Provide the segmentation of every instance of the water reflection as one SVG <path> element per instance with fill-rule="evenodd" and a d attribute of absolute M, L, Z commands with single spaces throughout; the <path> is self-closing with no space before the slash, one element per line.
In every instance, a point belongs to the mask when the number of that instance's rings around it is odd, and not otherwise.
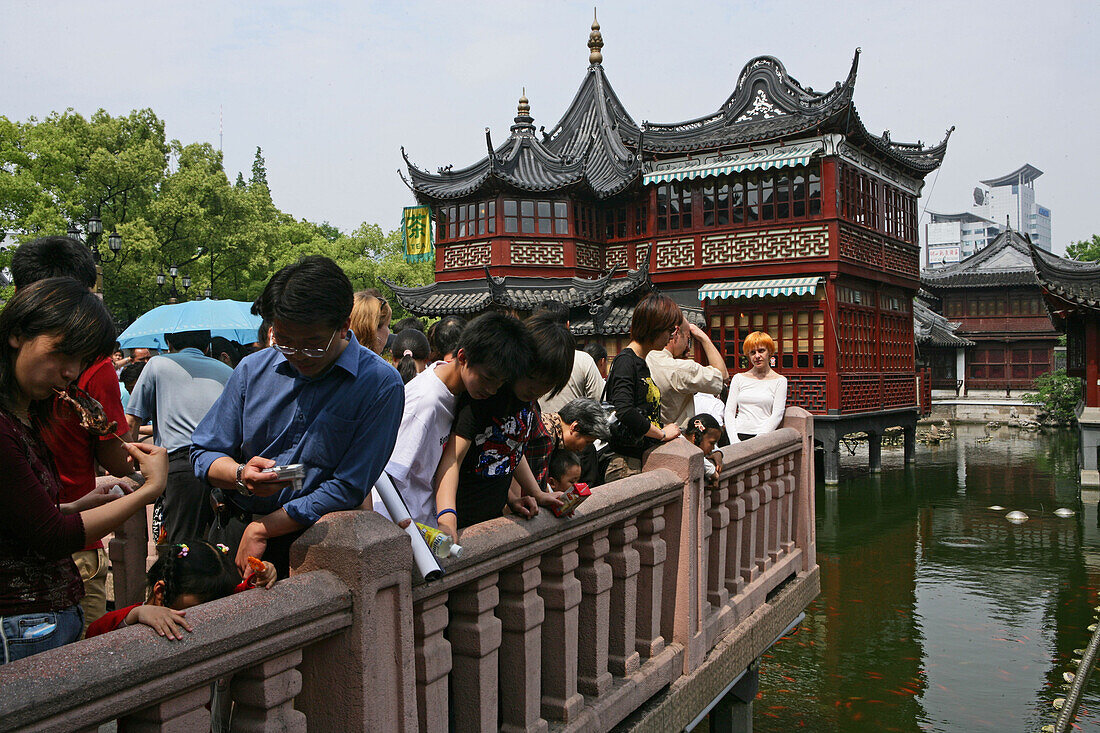
<path fill-rule="evenodd" d="M 758 731 L 907 731 L 1036 730 L 1055 719 L 1050 702 L 1057 696 L 1074 649 L 1087 644 L 1100 571 L 1100 536 L 1095 495 L 1082 507 L 1077 498 L 1075 434 L 1068 432 L 1034 434 L 963 426 L 955 439 L 936 446 L 919 445 L 916 466 L 903 466 L 900 451 L 884 449 L 882 474 L 867 474 L 865 455 L 845 460 L 838 490 L 817 489 L 818 561 L 822 570 L 822 591 L 799 628 L 776 646 L 765 660 L 754 722 Z M 1100 730 L 1100 675 L 1092 681 L 1078 722 L 1083 729 Z M 1016 526 L 1003 518 L 1009 510 L 1023 510 L 1031 519 Z M 1076 511 L 1066 520 L 1052 514 L 1060 506 Z"/>

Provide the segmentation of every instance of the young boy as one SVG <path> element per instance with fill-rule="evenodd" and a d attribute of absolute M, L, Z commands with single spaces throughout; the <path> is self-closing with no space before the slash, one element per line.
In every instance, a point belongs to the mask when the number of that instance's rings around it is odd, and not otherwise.
<path fill-rule="evenodd" d="M 576 343 L 566 327 L 550 318 L 535 315 L 526 324 L 535 345 L 534 359 L 528 372 L 513 381 L 510 388 L 490 399 L 473 399 L 460 410 L 439 467 L 436 500 L 438 527 L 456 540 L 459 529 L 500 516 L 506 503 L 517 515 L 528 518 L 537 514 L 539 506 L 556 506 L 561 504 L 556 494 L 540 491 L 524 453 L 530 438 L 543 429 L 536 401 L 544 395 L 559 393 L 571 375 Z"/>
<path fill-rule="evenodd" d="M 493 396 L 505 382 L 514 380 L 528 369 L 534 355 L 534 342 L 529 332 L 518 319 L 498 313 L 488 313 L 473 320 L 462 330 L 453 361 L 433 363 L 405 385 L 405 406 L 396 444 L 385 470 L 404 500 L 414 520 L 428 526 L 437 526 L 433 478 L 451 432 L 458 396 L 465 394 L 475 400 L 485 400 Z M 376 501 L 375 509 L 381 511 L 381 501 Z"/>
<path fill-rule="evenodd" d="M 582 468 L 580 460 L 576 453 L 564 448 L 559 448 L 554 451 L 550 459 L 547 483 L 551 490 L 555 492 L 565 493 L 571 490 L 581 477 Z"/>

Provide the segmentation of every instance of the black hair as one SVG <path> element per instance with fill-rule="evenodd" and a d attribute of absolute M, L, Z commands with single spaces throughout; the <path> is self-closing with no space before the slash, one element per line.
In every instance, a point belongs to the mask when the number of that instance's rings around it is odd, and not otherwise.
<path fill-rule="evenodd" d="M 553 451 L 549 463 L 548 476 L 559 482 L 568 470 L 575 466 L 581 466 L 580 459 L 576 453 L 564 448 L 558 448 Z"/>
<path fill-rule="evenodd" d="M 277 319 L 299 324 L 321 324 L 334 329 L 343 325 L 350 316 L 353 307 L 354 291 L 346 274 L 332 259 L 317 255 L 304 257 L 280 270 L 271 277 L 258 300 L 259 313 L 265 320 L 272 323 Z M 266 341 L 266 333 L 260 341 Z"/>
<path fill-rule="evenodd" d="M 422 361 L 427 359 L 430 353 L 430 346 L 426 335 L 413 327 L 402 331 L 394 337 L 392 345 L 392 355 L 399 373 L 406 384 L 418 374 L 416 360 Z"/>
<path fill-rule="evenodd" d="M 139 362 L 126 365 L 119 374 L 119 378 L 126 388 L 128 392 L 132 392 L 137 381 L 147 362 Z"/>
<path fill-rule="evenodd" d="M 423 322 L 418 318 L 414 316 L 409 316 L 391 324 L 390 328 L 393 334 L 398 334 L 407 329 L 414 329 L 423 332 L 424 330 Z"/>
<path fill-rule="evenodd" d="M 716 430 L 721 431 L 722 427 L 714 416 L 708 413 L 701 413 L 689 419 L 687 428 L 682 433 L 694 443 L 697 438 L 701 438 L 707 430 Z"/>
<path fill-rule="evenodd" d="M 172 333 L 168 333 L 164 334 L 164 338 L 169 348 L 175 351 L 179 351 L 185 348 L 195 348 L 205 353 L 210 346 L 211 338 L 210 330 L 195 330 Z"/>
<path fill-rule="evenodd" d="M 243 346 L 234 340 L 219 336 L 213 336 L 210 341 L 210 356 L 219 360 L 222 354 L 226 354 L 230 360 L 230 366 L 235 368 L 245 354 Z"/>
<path fill-rule="evenodd" d="M 594 362 L 598 362 L 602 359 L 606 359 L 608 355 L 605 347 L 600 342 L 590 342 L 581 349 L 591 356 Z"/>
<path fill-rule="evenodd" d="M 528 377 L 544 377 L 553 384 L 553 388 L 545 397 L 553 397 L 560 393 L 567 384 L 571 375 L 576 351 L 576 343 L 571 333 L 557 317 L 549 312 L 540 312 L 527 319 L 526 324 L 536 343 L 536 360 L 529 371 Z"/>
<path fill-rule="evenodd" d="M 270 331 L 272 325 L 268 320 L 264 319 L 261 323 L 257 330 L 257 336 L 256 343 L 266 346 L 269 345 Z M 259 306 L 254 306 L 254 314 L 258 315 L 257 308 Z"/>
<path fill-rule="evenodd" d="M 537 307 L 533 311 L 532 315 L 540 315 L 545 314 L 552 318 L 563 325 L 567 324 L 570 319 L 570 309 L 566 304 L 560 301 L 551 299 L 545 299 L 539 303 Z"/>
<path fill-rule="evenodd" d="M 158 581 L 164 581 L 163 604 L 170 607 L 183 595 L 194 595 L 202 604 L 232 594 L 242 579 L 225 545 L 216 546 L 202 540 L 194 539 L 183 543 L 158 547 L 159 556 L 147 573 L 148 584 L 151 589 Z"/>
<path fill-rule="evenodd" d="M 428 335 L 432 350 L 432 357 L 437 360 L 445 358 L 448 354 L 453 355 L 457 352 L 459 339 L 467 323 L 465 319 L 458 316 L 446 316 L 437 322 L 430 328 Z"/>
<path fill-rule="evenodd" d="M 15 288 L 23 288 L 35 282 L 49 278 L 66 277 L 75 279 L 86 288 L 94 288 L 96 284 L 96 268 L 95 261 L 88 247 L 73 238 L 66 236 L 48 236 L 33 240 L 18 247 L 12 257 L 10 267 Z"/>
<path fill-rule="evenodd" d="M 29 339 L 45 334 L 62 336 L 55 349 L 65 354 L 79 356 L 85 366 L 112 353 L 117 333 L 115 325 L 101 299 L 76 280 L 65 276 L 36 281 L 25 287 L 19 288 L 0 313 L 0 404 L 10 409 L 11 400 L 17 389 L 14 366 L 17 351 L 10 343 L 9 337 L 14 335 Z M 53 402 L 52 398 L 31 403 L 32 414 L 44 424 L 48 421 L 49 407 Z"/>
<path fill-rule="evenodd" d="M 461 331 L 454 353 L 461 349 L 465 353 L 467 365 L 490 369 L 497 377 L 509 382 L 527 373 L 535 358 L 536 344 L 529 330 L 515 317 L 491 311 L 474 319 Z"/>

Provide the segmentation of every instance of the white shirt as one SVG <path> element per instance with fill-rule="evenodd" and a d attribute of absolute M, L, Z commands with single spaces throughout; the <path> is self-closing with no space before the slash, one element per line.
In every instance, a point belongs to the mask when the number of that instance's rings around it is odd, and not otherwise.
<path fill-rule="evenodd" d="M 428 526 L 437 527 L 433 479 L 445 445 L 450 435 L 455 415 L 456 397 L 435 373 L 436 367 L 445 362 L 435 362 L 405 385 L 405 402 L 403 415 L 395 446 L 385 470 L 403 499 L 413 519 Z M 375 496 L 375 510 L 389 517 L 380 499 Z"/>
<path fill-rule="evenodd" d="M 543 398 L 538 401 L 542 413 L 557 413 L 566 404 L 577 398 L 588 398 L 600 402 L 604 388 L 604 381 L 593 359 L 587 352 L 576 350 L 571 375 L 567 384 L 560 393 L 551 398 Z"/>
<path fill-rule="evenodd" d="M 787 379 L 780 375 L 773 379 L 759 380 L 747 375 L 746 371 L 734 376 L 731 382 L 725 413 L 725 423 L 730 443 L 740 442 L 737 433 L 757 435 L 777 429 L 782 420 L 785 408 L 787 389 Z"/>
<path fill-rule="evenodd" d="M 702 364 L 690 359 L 677 359 L 666 349 L 658 349 L 650 352 L 646 357 L 646 363 L 650 370 L 652 380 L 661 392 L 661 420 L 663 424 L 676 423 L 683 428 L 694 414 L 694 396 L 698 393 L 720 394 L 723 387 L 723 374 L 718 368 Z"/>
<path fill-rule="evenodd" d="M 725 426 L 724 417 L 725 405 L 719 398 L 709 394 L 703 393 L 697 393 L 694 397 L 694 415 L 705 414 L 709 414 L 713 416 L 720 426 Z"/>

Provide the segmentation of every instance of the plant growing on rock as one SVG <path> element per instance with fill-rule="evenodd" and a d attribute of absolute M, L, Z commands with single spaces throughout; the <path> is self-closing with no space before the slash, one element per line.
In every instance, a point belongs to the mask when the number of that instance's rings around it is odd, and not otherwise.
<path fill-rule="evenodd" d="M 1081 398 L 1082 390 L 1081 379 L 1067 375 L 1063 368 L 1038 377 L 1033 384 L 1037 392 L 1024 394 L 1022 398 L 1023 402 L 1038 405 L 1042 421 L 1057 424 L 1069 424 L 1075 419 L 1075 409 Z"/>

